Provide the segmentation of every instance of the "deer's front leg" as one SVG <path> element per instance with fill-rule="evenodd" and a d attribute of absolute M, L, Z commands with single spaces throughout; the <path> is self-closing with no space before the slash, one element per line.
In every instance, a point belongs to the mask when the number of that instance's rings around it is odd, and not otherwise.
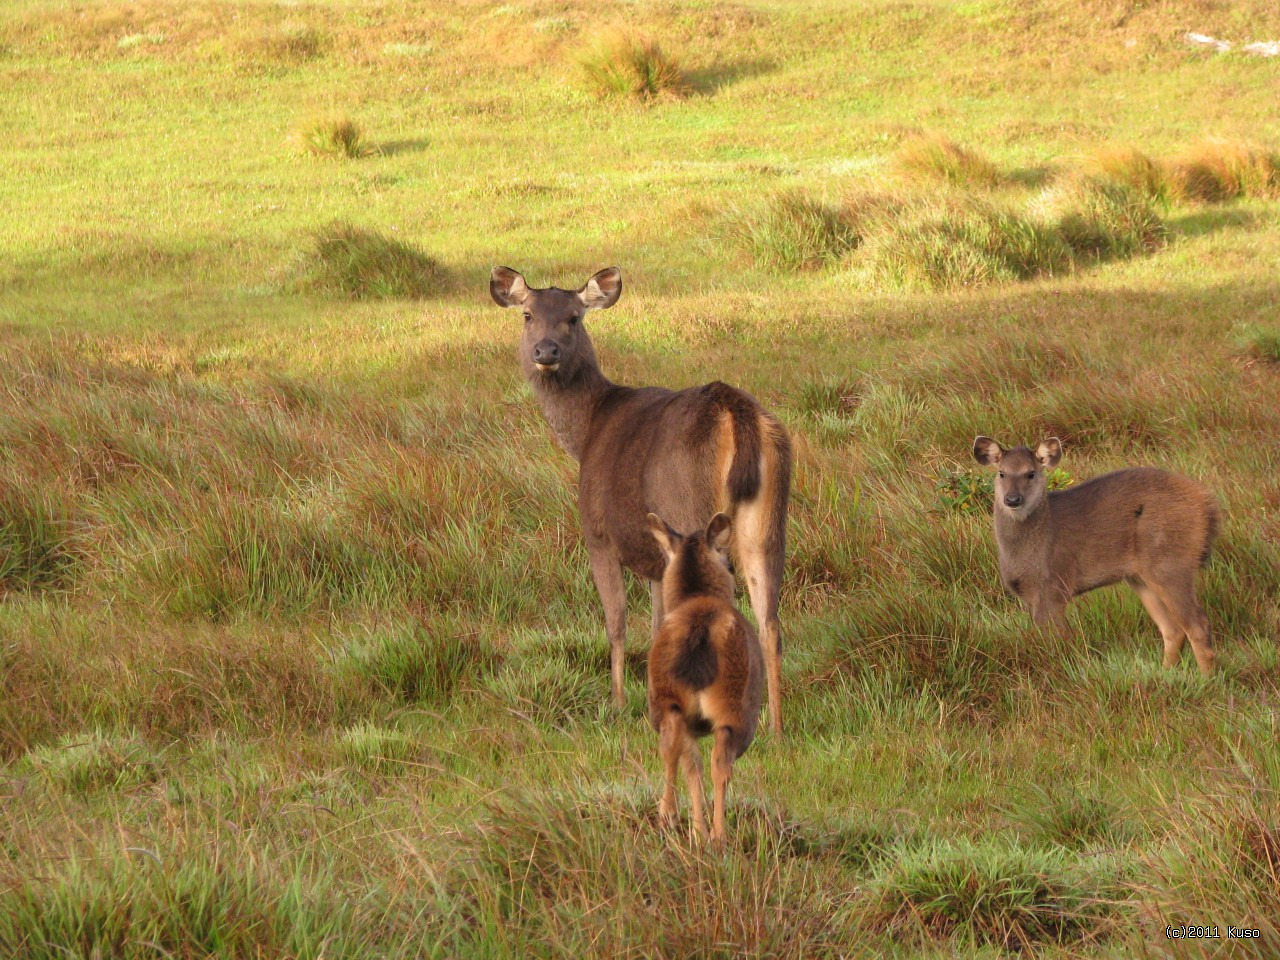
<path fill-rule="evenodd" d="M 625 705 L 623 684 L 626 617 L 626 593 L 622 566 L 615 554 L 607 545 L 589 545 L 588 549 L 593 578 L 604 607 L 606 630 L 610 646 L 611 690 L 615 706 L 620 709 Z"/>

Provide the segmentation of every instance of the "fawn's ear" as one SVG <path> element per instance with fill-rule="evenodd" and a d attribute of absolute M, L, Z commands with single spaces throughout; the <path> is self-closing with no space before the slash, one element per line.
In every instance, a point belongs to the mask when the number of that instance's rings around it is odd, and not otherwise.
<path fill-rule="evenodd" d="M 711 520 L 706 530 L 706 542 L 710 548 L 722 554 L 727 555 L 731 531 L 731 518 L 723 513 L 717 513 Z"/>
<path fill-rule="evenodd" d="M 494 268 L 491 274 L 489 287 L 492 299 L 501 307 L 518 307 L 522 305 L 529 295 L 530 289 L 522 275 L 509 267 L 499 266 Z"/>
<path fill-rule="evenodd" d="M 650 531 L 660 547 L 669 559 L 675 555 L 680 545 L 682 537 L 654 513 L 649 513 L 647 518 Z"/>
<path fill-rule="evenodd" d="M 1057 437 L 1052 437 L 1041 443 L 1036 450 L 1036 459 L 1047 468 L 1054 468 L 1059 462 L 1062 455 L 1062 447 L 1061 442 Z"/>
<path fill-rule="evenodd" d="M 978 463 L 991 466 L 997 465 L 1006 451 L 999 443 L 989 437 L 979 436 L 975 440 L 973 446 L 973 456 Z"/>
<path fill-rule="evenodd" d="M 622 288 L 621 272 L 617 267 L 611 267 L 600 271 L 590 278 L 577 293 L 587 310 L 610 308 L 619 299 Z"/>

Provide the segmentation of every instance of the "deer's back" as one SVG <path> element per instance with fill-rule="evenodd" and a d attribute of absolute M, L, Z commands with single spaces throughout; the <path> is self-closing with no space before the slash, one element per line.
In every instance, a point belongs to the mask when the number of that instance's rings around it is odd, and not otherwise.
<path fill-rule="evenodd" d="M 591 542 L 611 544 L 624 565 L 649 580 L 661 580 L 664 560 L 644 521 L 649 512 L 657 513 L 679 530 L 701 527 L 725 502 L 717 448 L 718 428 L 727 408 L 732 415 L 757 417 L 764 411 L 750 395 L 719 383 L 677 391 L 655 388 L 618 388 L 598 404 L 581 461 L 579 500 L 585 535 Z"/>
<path fill-rule="evenodd" d="M 1141 467 L 1116 471 L 1048 495 L 1054 542 L 1051 562 L 1056 566 L 1067 564 L 1074 567 L 1077 593 L 1131 576 L 1140 576 L 1152 567 L 1198 565 L 1206 560 L 1217 530 L 1217 505 L 1212 495 L 1202 484 L 1185 476 L 1154 468 Z"/>
<path fill-rule="evenodd" d="M 654 641 L 649 658 L 649 701 L 651 722 L 657 730 L 664 715 L 672 709 L 680 711 L 695 734 L 704 735 L 721 726 L 733 727 L 737 756 L 750 744 L 758 721 L 762 684 L 762 655 L 754 628 L 731 603 L 712 597 L 694 597 L 668 612 Z"/>

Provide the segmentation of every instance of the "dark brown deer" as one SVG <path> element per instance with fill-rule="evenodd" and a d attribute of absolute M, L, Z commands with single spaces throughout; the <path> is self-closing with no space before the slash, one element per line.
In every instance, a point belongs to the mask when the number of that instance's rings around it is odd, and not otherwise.
<path fill-rule="evenodd" d="M 1123 580 L 1134 588 L 1163 637 L 1165 666 L 1175 665 L 1188 638 L 1201 671 L 1206 674 L 1213 670 L 1214 658 L 1209 622 L 1196 596 L 1196 572 L 1208 559 L 1219 528 L 1219 510 L 1211 492 L 1191 478 L 1153 468 L 1128 468 L 1099 476 L 1061 491 L 1047 492 L 1047 472 L 1060 462 L 1062 447 L 1056 437 L 1041 443 L 1033 453 L 1026 445 L 1007 450 L 989 437 L 976 437 L 972 451 L 977 462 L 996 467 L 994 521 L 1000 572 L 1005 587 L 1025 604 L 1035 622 L 1066 632 L 1065 607 L 1074 596 Z"/>
<path fill-rule="evenodd" d="M 754 738 L 760 708 L 762 677 L 760 644 L 751 626 L 734 605 L 734 581 L 728 567 L 731 520 L 724 513 L 716 513 L 704 531 L 682 536 L 654 514 L 648 514 L 650 532 L 667 559 L 661 586 L 666 615 L 654 639 L 648 661 L 649 720 L 658 733 L 665 778 L 658 814 L 665 825 L 674 825 L 677 812 L 675 786 L 677 765 L 683 767 L 691 798 L 693 825 L 699 836 L 707 838 L 703 806 L 702 760 L 696 738 L 712 734 L 713 823 L 709 838 L 715 843 L 724 840 L 726 794 L 734 762 L 744 753 Z"/>
<path fill-rule="evenodd" d="M 717 511 L 733 519 L 730 553 L 744 579 L 759 626 L 767 674 L 771 729 L 781 733 L 780 672 L 781 636 L 777 605 L 784 564 L 786 512 L 791 472 L 790 443 L 784 427 L 748 394 L 719 382 L 677 391 L 654 387 L 634 388 L 611 383 L 601 372 L 583 321 L 587 311 L 610 308 L 621 296 L 621 276 L 617 267 L 599 271 L 577 290 L 531 288 L 517 271 L 497 266 L 490 279 L 491 297 L 501 306 L 521 309 L 525 323 L 519 353 L 522 368 L 560 445 L 581 464 L 577 499 L 593 576 L 603 603 L 610 647 L 612 696 L 622 707 L 626 600 L 623 567 L 651 582 L 654 634 L 664 617 L 660 586 L 665 560 L 647 527 L 646 514 L 654 511 L 684 530 L 702 529 Z"/>

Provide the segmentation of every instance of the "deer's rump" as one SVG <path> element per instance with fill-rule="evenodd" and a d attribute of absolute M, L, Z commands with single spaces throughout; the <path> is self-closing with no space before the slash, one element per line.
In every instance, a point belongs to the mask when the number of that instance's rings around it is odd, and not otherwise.
<path fill-rule="evenodd" d="M 650 580 L 660 580 L 665 562 L 644 522 L 649 511 L 660 514 L 680 530 L 702 527 L 718 509 L 731 512 L 735 504 L 758 497 L 761 488 L 762 416 L 769 416 L 750 395 L 719 382 L 675 392 L 659 388 L 617 388 L 602 399 L 593 416 L 591 433 L 581 459 L 579 502 L 585 535 L 591 543 L 608 543 L 627 568 Z"/>

